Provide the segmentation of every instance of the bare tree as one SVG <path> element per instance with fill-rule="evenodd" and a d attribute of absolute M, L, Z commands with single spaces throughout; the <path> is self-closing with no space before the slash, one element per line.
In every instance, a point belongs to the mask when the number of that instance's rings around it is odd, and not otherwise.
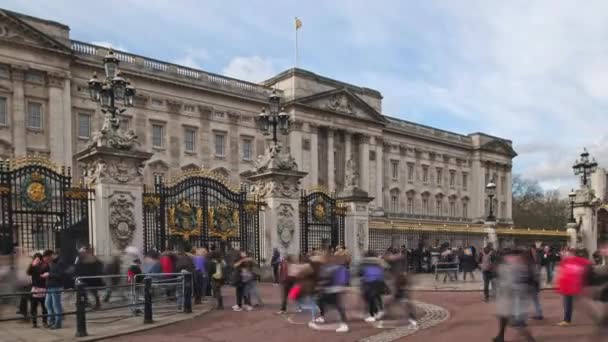
<path fill-rule="evenodd" d="M 539 229 L 543 228 L 550 229 L 564 228 L 567 221 L 567 208 L 568 204 L 567 199 L 560 198 L 558 190 L 543 191 L 537 180 L 526 179 L 518 175 L 514 175 L 512 188 L 513 190 L 513 211 L 512 213 L 515 226 L 522 228 L 532 228 Z"/>

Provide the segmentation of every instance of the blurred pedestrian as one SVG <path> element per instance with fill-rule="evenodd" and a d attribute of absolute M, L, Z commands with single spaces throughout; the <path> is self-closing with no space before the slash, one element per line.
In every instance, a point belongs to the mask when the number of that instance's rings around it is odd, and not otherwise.
<path fill-rule="evenodd" d="M 496 298 L 497 314 L 499 322 L 499 331 L 493 342 L 504 342 L 505 333 L 507 325 L 510 320 L 514 321 L 519 333 L 523 336 L 530 342 L 535 340 L 525 324 L 522 324 L 522 310 L 527 305 L 523 305 L 528 288 L 529 270 L 524 259 L 522 251 L 515 250 L 505 252 L 504 258 L 497 268 L 497 291 Z"/>
<path fill-rule="evenodd" d="M 88 292 L 93 295 L 95 302 L 94 309 L 99 309 L 101 305 L 100 302 L 100 297 L 98 292 L 98 288 L 103 287 L 104 283 L 101 277 L 103 273 L 103 265 L 99 259 L 91 253 L 93 252 L 86 248 L 81 248 L 75 267 L 75 272 L 74 276 L 77 278 L 82 277 L 82 282 L 86 287 Z M 90 306 L 87 295 L 85 305 Z"/>
<path fill-rule="evenodd" d="M 51 329 L 60 329 L 62 326 L 62 317 L 63 313 L 62 300 L 61 298 L 64 285 L 64 276 L 67 266 L 59 257 L 55 258 L 53 251 L 47 249 L 43 254 L 43 260 L 48 266 L 48 272 L 42 274 L 41 277 L 46 279 L 46 286 L 47 292 L 45 298 L 45 304 L 48 314 L 48 324 Z"/>
<path fill-rule="evenodd" d="M 594 341 L 599 341 L 602 336 L 608 336 L 608 265 L 600 263 L 593 268 L 590 278 L 590 285 L 592 285 L 591 296 L 593 317 L 596 323 L 597 329 L 594 335 Z M 598 250 L 598 254 L 600 258 L 608 258 L 608 241 L 606 241 L 601 243 Z"/>
<path fill-rule="evenodd" d="M 490 242 L 479 254 L 479 261 L 480 267 L 482 271 L 482 275 L 484 284 L 483 290 L 484 294 L 484 301 L 488 302 L 490 298 L 490 287 L 494 293 L 495 291 L 494 281 L 495 271 L 497 260 L 497 256 L 495 250 Z"/>
<path fill-rule="evenodd" d="M 460 266 L 463 273 L 463 281 L 467 280 L 467 273 L 473 281 L 475 281 L 474 272 L 477 267 L 477 263 L 473 254 L 472 249 L 469 247 L 464 249 L 462 256 L 460 259 Z"/>
<path fill-rule="evenodd" d="M 277 248 L 273 248 L 271 259 L 271 266 L 273 274 L 273 282 L 275 285 L 279 285 L 280 281 L 279 276 L 279 270 L 281 261 L 281 257 L 278 249 Z"/>
<path fill-rule="evenodd" d="M 49 271 L 48 265 L 43 261 L 42 254 L 36 253 L 33 257 L 32 262 L 27 271 L 27 274 L 31 276 L 31 304 L 30 313 L 33 327 L 37 328 L 38 306 L 40 304 L 43 316 L 42 319 L 44 326 L 48 328 L 47 317 L 47 310 L 44 303 L 47 289 L 46 288 L 46 280 L 40 276 Z"/>
<path fill-rule="evenodd" d="M 195 250 L 195 254 L 192 259 L 193 259 L 194 267 L 195 271 L 194 276 L 194 284 L 195 288 L 194 290 L 195 304 L 201 304 L 207 292 L 208 280 L 208 261 L 207 259 L 208 253 L 206 248 L 199 248 Z"/>
<path fill-rule="evenodd" d="M 574 250 L 565 254 L 560 264 L 557 292 L 563 296 L 564 318 L 558 325 L 564 327 L 571 325 L 574 307 L 573 303 L 576 296 L 580 295 L 591 271 L 591 263 L 587 258 L 586 251 L 582 249 Z"/>
<path fill-rule="evenodd" d="M 546 283 L 550 285 L 553 281 L 553 273 L 555 264 L 557 260 L 556 253 L 549 247 L 551 246 L 545 245 L 543 250 L 540 254 L 540 263 L 541 267 L 545 269 L 546 275 Z"/>
<path fill-rule="evenodd" d="M 223 257 L 217 252 L 211 252 L 211 262 L 209 265 L 209 272 L 211 280 L 212 292 L 213 296 L 216 300 L 215 310 L 223 310 L 223 299 L 221 291 L 221 288 L 225 280 L 224 275 L 224 270 L 226 266 Z"/>
<path fill-rule="evenodd" d="M 335 332 L 342 333 L 349 332 L 349 328 L 347 322 L 343 299 L 343 296 L 347 289 L 347 280 L 348 282 L 347 270 L 345 266 L 345 261 L 342 257 L 333 255 L 328 257 L 327 262 L 322 265 L 320 271 L 319 291 L 320 295 L 319 299 L 320 315 L 318 322 L 324 322 L 328 307 L 332 306 L 336 309 L 339 315 L 339 325 Z M 309 325 L 313 330 L 318 328 L 315 322 Z"/>
<path fill-rule="evenodd" d="M 365 257 L 361 259 L 359 269 L 360 267 L 359 273 L 361 281 L 361 289 L 368 309 L 367 316 L 363 319 L 367 322 L 374 322 L 382 318 L 382 296 L 386 285 L 384 275 L 384 262 L 372 251 L 368 251 L 365 255 Z"/>

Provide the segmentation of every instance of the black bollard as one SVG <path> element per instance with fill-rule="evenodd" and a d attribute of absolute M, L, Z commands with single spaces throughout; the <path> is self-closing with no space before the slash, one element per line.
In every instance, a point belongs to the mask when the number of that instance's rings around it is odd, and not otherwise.
<path fill-rule="evenodd" d="M 183 312 L 186 313 L 192 313 L 192 273 L 184 273 L 183 275 L 184 287 L 184 301 Z"/>
<path fill-rule="evenodd" d="M 152 280 L 149 276 L 144 279 L 144 324 L 149 324 L 153 323 L 152 302 Z"/>
<path fill-rule="evenodd" d="M 86 300 L 86 291 L 84 283 L 78 283 L 76 286 L 77 293 L 76 308 L 76 320 L 77 326 L 76 337 L 83 337 L 88 336 L 86 325 L 86 310 L 85 306 Z"/>

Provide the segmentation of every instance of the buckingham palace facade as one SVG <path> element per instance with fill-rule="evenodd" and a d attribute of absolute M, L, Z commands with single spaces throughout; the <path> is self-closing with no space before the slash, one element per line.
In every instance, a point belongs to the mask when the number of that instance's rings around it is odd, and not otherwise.
<path fill-rule="evenodd" d="M 300 185 L 304 189 L 320 186 L 338 192 L 344 188 L 346 162 L 352 158 L 359 169 L 360 187 L 374 198 L 370 206 L 372 215 L 427 220 L 478 222 L 485 218 L 488 204 L 484 186 L 492 179 L 496 182 L 495 211 L 498 221 L 511 224 L 511 198 L 512 160 L 516 155 L 509 140 L 480 133 L 461 135 L 396 118 L 382 109 L 382 95 L 379 91 L 328 78 L 303 69 L 289 69 L 260 84 L 252 83 L 116 50 L 122 72 L 137 89 L 134 106 L 120 117 L 122 129 L 134 129 L 143 149 L 155 153 L 143 170 L 149 185 L 156 175 L 172 177 L 191 169 L 203 167 L 218 172 L 235 183 L 244 182 L 243 173 L 253 169 L 256 156 L 262 154 L 268 143 L 255 127 L 255 120 L 273 88 L 281 93 L 285 109 L 292 117 L 293 123 L 289 134 L 281 138 L 295 159 L 301 171 L 308 173 Z M 94 71 L 101 74 L 102 60 L 109 49 L 69 39 L 69 26 L 0 9 L 0 158 L 40 155 L 71 168 L 75 176 L 82 172 L 73 155 L 84 149 L 92 136 L 103 124 L 98 105 L 89 98 L 87 83 Z"/>

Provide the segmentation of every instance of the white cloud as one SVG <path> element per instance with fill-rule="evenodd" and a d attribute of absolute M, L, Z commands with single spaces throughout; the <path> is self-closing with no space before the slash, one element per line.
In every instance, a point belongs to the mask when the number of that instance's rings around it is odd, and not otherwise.
<path fill-rule="evenodd" d="M 118 44 L 115 44 L 111 42 L 105 41 L 92 41 L 91 44 L 101 46 L 106 48 L 110 48 L 114 50 L 125 52 L 128 52 L 128 49 L 122 45 Z"/>
<path fill-rule="evenodd" d="M 201 63 L 206 60 L 210 57 L 208 50 L 200 48 L 195 49 L 189 48 L 183 56 L 173 61 L 173 63 L 184 66 L 197 69 L 204 69 Z"/>
<path fill-rule="evenodd" d="M 235 57 L 231 59 L 227 66 L 223 69 L 222 73 L 227 76 L 245 80 L 252 82 L 261 82 L 277 74 L 277 71 L 272 61 L 258 56 L 251 56 L 249 57 Z"/>

